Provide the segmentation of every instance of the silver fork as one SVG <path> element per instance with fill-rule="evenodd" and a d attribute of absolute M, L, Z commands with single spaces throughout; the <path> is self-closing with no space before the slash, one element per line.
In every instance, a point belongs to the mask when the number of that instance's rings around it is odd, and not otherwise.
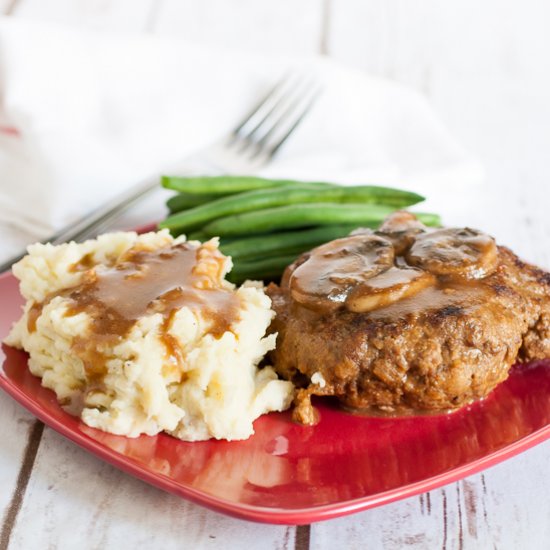
<path fill-rule="evenodd" d="M 189 173 L 189 167 L 196 165 L 208 166 L 207 170 L 202 171 L 211 173 L 250 174 L 270 162 L 279 149 L 287 140 L 311 109 L 322 90 L 321 86 L 311 79 L 287 75 L 280 80 L 244 118 L 238 125 L 219 141 L 187 158 L 181 164 L 184 173 Z M 70 241 L 80 242 L 98 234 L 123 213 L 159 187 L 159 180 L 157 176 L 141 183 L 114 198 L 72 224 L 62 229 L 41 243 L 59 244 Z M 0 265 L 0 273 L 9 269 L 27 253 L 23 251 Z"/>

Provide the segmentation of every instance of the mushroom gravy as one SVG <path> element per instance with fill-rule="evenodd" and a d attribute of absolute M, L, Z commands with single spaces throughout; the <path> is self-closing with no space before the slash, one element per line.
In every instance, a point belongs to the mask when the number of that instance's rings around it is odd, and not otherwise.
<path fill-rule="evenodd" d="M 369 230 L 361 230 L 348 237 L 335 240 L 314 249 L 288 268 L 283 284 L 288 286 L 295 301 L 309 309 L 325 312 L 343 307 L 352 312 L 373 312 L 403 301 L 409 302 L 432 288 L 444 300 L 447 296 L 452 303 L 458 286 L 462 292 L 484 293 L 485 289 L 480 282 L 496 269 L 497 248 L 493 238 L 476 230 L 468 229 L 441 229 L 431 230 L 414 227 L 406 232 L 400 226 L 398 232 L 388 225 L 375 233 Z"/>

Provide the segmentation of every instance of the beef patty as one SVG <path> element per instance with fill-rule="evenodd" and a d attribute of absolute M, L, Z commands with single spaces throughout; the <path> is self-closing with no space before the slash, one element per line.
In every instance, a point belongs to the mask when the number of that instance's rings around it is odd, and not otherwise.
<path fill-rule="evenodd" d="M 277 315 L 270 330 L 278 332 L 276 349 L 270 355 L 278 374 L 298 385 L 293 419 L 306 424 L 316 422 L 310 399 L 311 395 L 334 395 L 346 407 L 394 414 L 455 409 L 485 396 L 506 377 L 513 363 L 550 357 L 550 274 L 523 262 L 508 249 L 496 245 L 491 237 L 473 229 L 427 229 L 410 214 L 399 212 L 390 217 L 378 231 L 361 230 L 308 252 L 288 267 L 279 286 L 272 284 L 267 288 Z"/>

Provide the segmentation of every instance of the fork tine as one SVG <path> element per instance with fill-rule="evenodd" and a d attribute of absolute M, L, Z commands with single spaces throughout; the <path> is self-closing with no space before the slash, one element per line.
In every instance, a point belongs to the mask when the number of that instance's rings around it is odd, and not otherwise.
<path fill-rule="evenodd" d="M 309 112 L 323 91 L 319 88 L 306 105 L 299 116 L 295 120 L 294 122 L 277 142 L 275 142 L 267 152 L 268 158 L 270 158 L 274 156 L 280 148 L 294 131 L 296 128 L 302 121 Z"/>
<path fill-rule="evenodd" d="M 296 71 L 289 71 L 279 80 L 236 128 L 223 138 L 213 156 L 213 165 L 222 165 L 224 169 L 239 173 L 254 171 L 269 162 L 278 150 L 282 146 L 311 109 L 323 89 L 312 76 L 304 77 Z M 223 163 L 218 159 L 223 158 Z"/>
<path fill-rule="evenodd" d="M 310 110 L 323 90 L 319 87 L 314 87 L 313 92 L 309 91 L 302 95 L 299 95 L 291 101 L 275 121 L 273 121 L 271 128 L 268 129 L 263 136 L 256 144 L 260 150 L 267 147 L 269 156 L 273 156 L 275 153 L 293 132 Z M 279 136 L 276 141 L 269 145 L 269 143 L 276 134 Z"/>
<path fill-rule="evenodd" d="M 307 115 L 323 91 L 319 85 L 313 92 L 292 102 L 292 104 L 285 110 L 261 139 L 253 144 L 256 149 L 251 158 L 256 158 L 262 155 L 268 160 L 272 158 L 300 124 Z"/>
<path fill-rule="evenodd" d="M 280 94 L 277 93 L 278 97 L 274 94 L 271 102 L 271 106 L 253 127 L 244 134 L 241 130 L 239 137 L 245 140 L 252 141 L 258 141 L 257 133 L 262 130 L 267 126 L 269 130 L 268 122 L 275 117 L 279 117 L 278 112 L 287 108 L 289 101 L 292 101 L 292 97 L 296 92 L 296 90 L 303 86 L 304 81 L 298 77 L 298 80 L 289 79 L 285 82 L 286 86 L 281 86 Z"/>
<path fill-rule="evenodd" d="M 262 109 L 269 101 L 278 91 L 279 89 L 283 88 L 286 82 L 288 81 L 289 73 L 287 72 L 267 93 L 253 108 L 244 118 L 230 133 L 232 135 L 237 136 L 242 130 Z"/>

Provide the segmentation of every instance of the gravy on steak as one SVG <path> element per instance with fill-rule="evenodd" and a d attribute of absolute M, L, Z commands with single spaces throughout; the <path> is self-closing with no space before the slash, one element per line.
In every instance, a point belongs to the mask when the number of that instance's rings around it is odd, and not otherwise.
<path fill-rule="evenodd" d="M 497 252 L 494 239 L 478 231 L 470 229 L 440 229 L 417 235 L 409 249 L 399 248 L 403 255 L 398 255 L 394 248 L 391 232 L 361 233 L 332 241 L 315 249 L 301 262 L 289 270 L 287 282 L 293 299 L 305 307 L 321 311 L 343 307 L 357 313 L 369 312 L 414 296 L 421 291 L 430 287 L 436 287 L 441 290 L 454 283 L 468 283 L 464 287 L 471 288 L 480 287 L 479 281 L 493 272 L 496 267 Z"/>
<path fill-rule="evenodd" d="M 378 231 L 357 230 L 348 237 L 330 242 L 303 255 L 287 268 L 279 287 L 272 285 L 267 289 L 277 314 L 271 329 L 278 334 L 277 347 L 270 357 L 280 375 L 295 382 L 300 387 L 293 416 L 297 421 L 308 424 L 316 420 L 310 401 L 311 395 L 334 395 L 348 408 L 392 412 L 406 410 L 431 412 L 453 409 L 485 396 L 497 384 L 505 378 L 512 363 L 534 355 L 550 354 L 550 338 L 540 337 L 524 351 L 526 336 L 538 321 L 547 326 L 550 313 L 550 275 L 521 262 L 508 250 L 497 246 L 493 238 L 475 229 L 427 229 L 411 213 L 399 212 L 389 217 Z"/>

